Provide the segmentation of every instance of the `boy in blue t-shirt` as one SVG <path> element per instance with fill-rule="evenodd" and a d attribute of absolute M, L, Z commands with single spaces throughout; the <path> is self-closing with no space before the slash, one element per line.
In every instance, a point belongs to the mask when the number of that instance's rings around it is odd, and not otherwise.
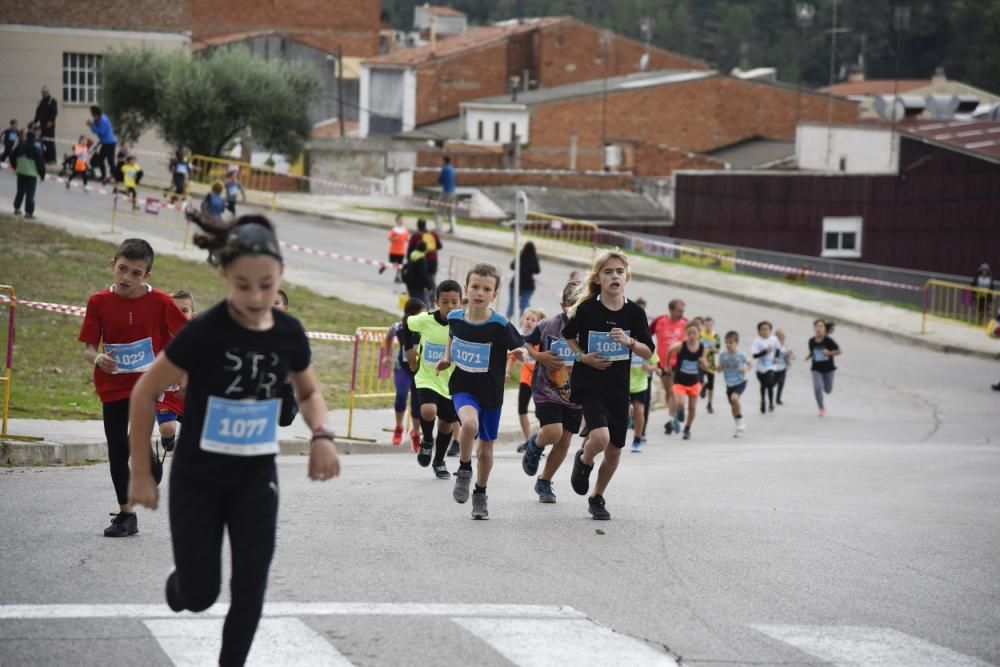
<path fill-rule="evenodd" d="M 0 158 L 0 163 L 6 162 L 12 154 L 19 138 L 19 132 L 16 119 L 11 119 L 9 127 L 3 133 L 3 152 Z"/>
<path fill-rule="evenodd" d="M 472 519 L 488 519 L 486 488 L 493 461 L 493 446 L 498 434 L 508 351 L 514 350 L 520 361 L 524 358 L 524 339 L 518 330 L 504 317 L 490 308 L 500 283 L 500 273 L 494 265 L 480 263 L 467 274 L 466 285 L 467 307 L 449 312 L 449 342 L 444 358 L 435 366 L 439 373 L 454 364 L 455 368 L 449 382 L 449 390 L 461 424 L 459 439 L 460 459 L 453 496 L 457 503 L 465 503 L 469 497 L 469 488 L 472 475 L 472 448 L 474 439 L 479 438 L 477 478 L 473 495 Z"/>

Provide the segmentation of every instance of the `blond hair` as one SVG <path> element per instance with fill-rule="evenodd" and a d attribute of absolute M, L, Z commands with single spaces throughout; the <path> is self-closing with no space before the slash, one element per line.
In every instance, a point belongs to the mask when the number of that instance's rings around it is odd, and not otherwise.
<path fill-rule="evenodd" d="M 573 296 L 573 302 L 566 314 L 571 318 L 575 317 L 578 307 L 584 302 L 595 298 L 600 292 L 599 276 L 605 265 L 610 261 L 616 259 L 623 263 L 626 271 L 626 279 L 630 278 L 631 273 L 629 260 L 626 254 L 619 247 L 606 252 L 595 259 L 590 271 L 585 280 L 577 286 Z"/>
<path fill-rule="evenodd" d="M 543 309 L 536 307 L 526 308 L 522 313 L 522 318 L 526 315 L 531 314 L 535 316 L 536 320 L 540 322 L 541 320 L 545 319 L 545 314 Z"/>

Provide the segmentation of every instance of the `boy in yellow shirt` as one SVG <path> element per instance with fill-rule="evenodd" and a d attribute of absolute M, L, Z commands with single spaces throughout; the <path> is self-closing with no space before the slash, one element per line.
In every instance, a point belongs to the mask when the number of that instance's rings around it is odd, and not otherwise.
<path fill-rule="evenodd" d="M 137 209 L 137 186 L 143 176 L 143 172 L 134 155 L 129 155 L 121 169 L 123 181 L 127 196 L 131 199 L 133 211 Z"/>

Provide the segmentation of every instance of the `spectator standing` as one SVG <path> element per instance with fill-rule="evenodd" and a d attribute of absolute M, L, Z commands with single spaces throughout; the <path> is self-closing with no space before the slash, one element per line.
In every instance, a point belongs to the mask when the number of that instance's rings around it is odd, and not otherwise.
<path fill-rule="evenodd" d="M 441 215 L 446 214 L 449 218 L 449 233 L 454 234 L 456 221 L 455 206 L 457 202 L 456 185 L 456 173 L 449 156 L 444 156 L 442 167 L 439 172 L 437 181 L 442 190 L 440 202 L 440 206 L 435 210 L 435 226 L 436 230 L 441 230 Z"/>
<path fill-rule="evenodd" d="M 520 255 L 519 280 L 517 300 L 518 304 L 518 312 L 522 313 L 530 307 L 531 299 L 535 290 L 535 281 L 534 276 L 540 273 L 540 268 L 536 249 L 532 241 L 528 241 L 523 247 Z M 507 318 L 512 318 L 514 314 L 515 298 L 514 290 L 516 285 L 513 276 L 509 285 L 509 299 L 507 309 Z M 511 260 L 510 269 L 515 269 L 515 261 Z"/>
<path fill-rule="evenodd" d="M 971 282 L 971 286 L 979 289 L 992 290 L 994 286 L 994 282 L 989 263 L 983 262 L 979 267 L 975 276 Z M 990 317 L 991 313 L 992 297 L 988 294 L 975 293 L 975 300 L 977 311 L 977 322 L 982 324 Z"/>
<path fill-rule="evenodd" d="M 112 172 L 114 178 L 117 138 L 113 130 L 111 122 L 98 105 L 92 105 L 90 109 L 92 118 L 87 121 L 87 125 L 98 138 L 101 145 L 95 159 L 95 166 L 100 169 L 102 184 L 107 184 L 108 180 L 106 168 Z"/>
<path fill-rule="evenodd" d="M 45 177 L 45 163 L 43 153 L 36 143 L 33 131 L 28 131 L 23 141 L 18 144 L 10 158 L 10 162 L 15 171 L 17 180 L 17 189 L 14 204 L 14 215 L 20 215 L 23 201 L 27 219 L 34 219 L 35 196 L 38 180 Z"/>
<path fill-rule="evenodd" d="M 12 154 L 20 137 L 20 133 L 16 119 L 11 119 L 9 127 L 3 133 L 3 152 L 0 158 L 0 162 L 6 162 Z"/>
<path fill-rule="evenodd" d="M 55 123 L 58 112 L 58 103 L 51 95 L 46 85 L 41 88 L 42 97 L 36 109 L 34 122 L 39 129 L 39 137 L 42 141 L 44 158 L 45 163 L 56 163 L 56 154 L 54 142 L 55 130 Z"/>
<path fill-rule="evenodd" d="M 417 232 L 409 237 L 407 245 L 407 258 L 411 254 L 416 247 L 418 243 L 423 242 L 425 246 L 424 250 L 427 263 L 427 270 L 431 284 L 431 290 L 436 283 L 436 275 L 438 268 L 439 251 L 443 246 L 437 231 L 427 231 L 427 221 L 421 217 L 417 222 Z"/>

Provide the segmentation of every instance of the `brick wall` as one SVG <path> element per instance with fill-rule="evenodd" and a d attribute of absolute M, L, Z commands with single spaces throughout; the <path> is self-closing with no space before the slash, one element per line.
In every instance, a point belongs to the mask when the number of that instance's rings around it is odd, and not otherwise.
<path fill-rule="evenodd" d="M 508 85 L 508 42 L 500 42 L 468 52 L 459 57 L 425 63 L 417 68 L 416 124 L 419 125 L 459 114 L 459 102 L 506 93 Z"/>
<path fill-rule="evenodd" d="M 377 0 L 282 0 L 187 0 L 190 6 L 190 28 L 195 39 L 221 34 L 262 30 L 274 30 L 308 35 L 319 47 L 332 51 L 342 44 L 346 56 L 367 57 L 377 55 L 380 24 L 381 2 Z"/>
<path fill-rule="evenodd" d="M 58 27 L 147 31 L 187 31 L 191 18 L 192 0 L 180 0 L 165 2 L 161 0 L 103 0 L 97 5 L 77 0 L 33 0 L 10 5 L 10 11 L 4 11 L 4 20 L 12 23 Z"/>

